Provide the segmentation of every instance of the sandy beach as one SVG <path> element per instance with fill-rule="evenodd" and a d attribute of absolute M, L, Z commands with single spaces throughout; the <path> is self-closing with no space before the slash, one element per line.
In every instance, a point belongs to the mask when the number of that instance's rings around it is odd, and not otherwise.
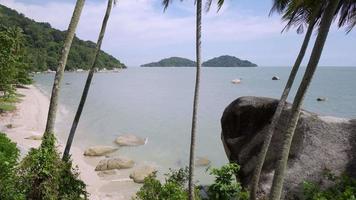
<path fill-rule="evenodd" d="M 35 148 L 39 146 L 42 140 L 38 140 L 24 139 L 33 136 L 41 136 L 44 132 L 47 115 L 49 104 L 49 98 L 42 93 L 39 89 L 32 85 L 25 89 L 18 89 L 18 93 L 23 94 L 21 102 L 17 104 L 17 108 L 14 112 L 5 114 L 0 117 L 0 131 L 6 133 L 11 140 L 17 143 L 17 144 L 23 155 L 31 148 Z M 116 199 L 120 200 L 129 199 L 135 194 L 140 185 L 133 182 L 129 177 L 130 170 L 116 170 L 109 175 L 103 174 L 99 174 L 94 170 L 96 165 L 103 157 L 88 158 L 83 155 L 83 149 L 73 146 L 71 150 L 72 157 L 74 164 L 78 166 L 80 173 L 80 177 L 87 185 L 87 190 L 90 194 L 90 199 L 95 200 Z M 63 141 L 58 141 L 58 148 L 60 152 L 63 152 Z M 7 127 L 10 123 L 13 127 Z"/>

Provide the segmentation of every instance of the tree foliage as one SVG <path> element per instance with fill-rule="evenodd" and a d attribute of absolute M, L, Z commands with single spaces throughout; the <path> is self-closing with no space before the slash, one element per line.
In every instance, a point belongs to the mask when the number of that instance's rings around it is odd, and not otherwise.
<path fill-rule="evenodd" d="M 26 61 L 27 55 L 24 46 L 24 36 L 21 29 L 16 27 L 8 27 L 0 26 L 0 47 L 1 45 L 0 54 L 0 91 L 2 91 L 5 97 L 10 97 L 14 92 L 14 85 L 19 84 L 30 84 L 32 80 L 29 71 L 29 67 Z"/>

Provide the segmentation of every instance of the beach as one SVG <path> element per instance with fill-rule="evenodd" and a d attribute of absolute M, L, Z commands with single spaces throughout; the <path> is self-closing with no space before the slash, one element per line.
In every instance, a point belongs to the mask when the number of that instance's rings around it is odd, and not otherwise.
<path fill-rule="evenodd" d="M 49 104 L 49 98 L 42 93 L 37 87 L 31 85 L 26 89 L 18 89 L 17 93 L 24 95 L 19 103 L 17 103 L 17 109 L 13 112 L 4 114 L 0 118 L 1 127 L 1 132 L 5 132 L 11 140 L 16 143 L 21 152 L 22 156 L 31 148 L 37 148 L 40 144 L 42 140 L 24 139 L 33 136 L 41 136 L 45 129 L 47 115 Z M 87 190 L 90 194 L 89 199 L 95 200 L 112 199 L 130 199 L 138 189 L 139 185 L 134 183 L 129 177 L 130 170 L 116 170 L 114 175 L 108 175 L 102 174 L 99 176 L 97 172 L 94 171 L 96 165 L 102 157 L 92 157 L 88 158 L 83 155 L 83 149 L 72 145 L 71 152 L 74 165 L 77 165 L 80 173 L 80 177 L 87 185 Z M 58 141 L 58 150 L 62 153 L 64 148 L 63 141 Z M 58 116 L 59 118 L 64 116 Z"/>

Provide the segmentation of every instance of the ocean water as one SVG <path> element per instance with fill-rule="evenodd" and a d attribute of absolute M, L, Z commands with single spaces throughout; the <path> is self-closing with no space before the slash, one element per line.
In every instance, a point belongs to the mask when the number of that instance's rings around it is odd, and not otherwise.
<path fill-rule="evenodd" d="M 121 134 L 129 133 L 148 138 L 146 146 L 122 148 L 116 153 L 133 159 L 139 163 L 147 163 L 156 165 L 160 172 L 164 172 L 169 168 L 179 168 L 188 165 L 189 147 L 195 72 L 195 68 L 130 68 L 117 73 L 99 73 L 95 74 L 74 142 L 78 146 L 83 148 L 94 145 L 116 145 L 112 142 Z M 197 147 L 197 156 L 209 158 L 215 168 L 228 162 L 220 139 L 221 128 L 220 119 L 226 106 L 238 97 L 245 96 L 262 96 L 279 98 L 289 75 L 290 67 L 260 67 L 256 68 L 202 68 L 202 74 L 198 118 Z M 356 118 L 356 67 L 320 67 L 317 71 L 304 103 L 304 108 L 310 111 L 325 115 L 350 118 Z M 60 139 L 65 142 L 83 89 L 87 73 L 65 73 L 60 99 L 61 109 L 56 128 Z M 37 74 L 35 78 L 36 84 L 44 93 L 49 94 L 52 86 L 54 74 Z M 211 181 L 204 168 L 198 168 L 197 173 L 197 178 L 202 184 Z M 317 102 L 316 97 L 327 97 L 327 102 Z M 241 84 L 232 84 L 231 80 L 238 78 L 242 80 Z M 299 84 L 304 69 L 302 68 L 295 85 Z M 275 75 L 279 76 L 281 80 L 276 82 L 270 79 Z M 294 97 L 296 88 L 294 87 L 289 99 L 290 101 Z"/>

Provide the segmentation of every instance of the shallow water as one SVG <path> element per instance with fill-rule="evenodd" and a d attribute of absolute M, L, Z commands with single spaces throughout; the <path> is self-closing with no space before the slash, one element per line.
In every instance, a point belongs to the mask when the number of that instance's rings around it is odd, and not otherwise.
<path fill-rule="evenodd" d="M 95 74 L 74 142 L 77 145 L 84 148 L 91 145 L 112 145 L 116 137 L 121 134 L 129 133 L 148 138 L 148 143 L 144 146 L 139 147 L 121 148 L 117 154 L 132 158 L 140 163 L 154 163 L 161 171 L 165 171 L 169 168 L 179 168 L 187 165 L 188 161 L 191 118 L 195 72 L 195 68 L 130 68 L 119 73 L 99 73 Z M 196 155 L 209 158 L 212 162 L 212 166 L 220 166 L 227 162 L 220 138 L 220 119 L 225 107 L 235 99 L 241 96 L 263 96 L 279 98 L 289 74 L 290 68 L 284 67 L 259 67 L 257 68 L 203 68 L 202 76 L 198 122 L 197 151 Z M 348 67 L 320 67 L 317 72 L 305 100 L 304 108 L 317 113 L 341 117 L 356 118 L 356 68 Z M 60 100 L 62 107 L 61 114 L 56 127 L 62 140 L 66 138 L 77 107 L 87 73 L 65 73 Z M 48 95 L 53 81 L 53 74 L 40 74 L 35 76 L 37 86 Z M 205 168 L 199 168 L 197 172 L 197 179 L 202 183 L 206 183 L 212 179 L 206 176 Z M 326 102 L 317 102 L 316 97 L 328 97 Z M 232 84 L 231 80 L 238 78 L 242 80 L 241 84 Z M 270 79 L 275 75 L 279 76 L 281 80 L 276 82 Z M 298 77 L 298 85 L 304 68 L 303 68 Z M 295 93 L 295 87 L 291 94 L 292 98 Z"/>

